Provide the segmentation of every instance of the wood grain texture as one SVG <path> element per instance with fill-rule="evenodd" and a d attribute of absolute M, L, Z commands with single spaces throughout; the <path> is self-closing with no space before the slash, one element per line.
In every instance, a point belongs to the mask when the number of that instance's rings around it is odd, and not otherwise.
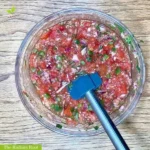
<path fill-rule="evenodd" d="M 0 0 L 0 143 L 41 143 L 43 146 L 43 150 L 94 150 L 98 149 L 105 150 L 114 150 L 112 145 L 106 134 L 90 137 L 70 137 L 57 134 L 46 129 L 35 121 L 28 113 L 21 102 L 15 87 L 14 68 L 16 56 L 19 47 L 26 34 L 36 23 L 49 14 L 65 8 L 74 8 L 79 7 L 88 8 L 92 8 L 103 11 L 114 16 L 122 21 L 133 33 L 138 40 L 146 41 L 140 45 L 145 59 L 146 67 L 146 82 L 144 91 L 140 101 L 135 111 L 123 124 L 119 125 L 119 129 L 132 150 L 150 150 L 150 83 L 150 19 L 150 0 L 79 0 L 16 0 Z M 16 6 L 17 10 L 15 14 L 11 16 L 5 11 L 13 5 Z"/>

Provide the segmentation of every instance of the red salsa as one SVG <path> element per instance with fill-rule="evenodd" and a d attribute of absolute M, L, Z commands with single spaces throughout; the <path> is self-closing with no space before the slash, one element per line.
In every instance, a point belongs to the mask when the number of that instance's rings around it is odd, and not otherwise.
<path fill-rule="evenodd" d="M 124 44 L 119 36 L 112 30 L 103 24 L 99 23 L 95 21 L 87 20 L 81 20 L 73 19 L 71 20 L 65 21 L 55 25 L 44 31 L 40 38 L 36 44 L 31 54 L 29 59 L 30 71 L 30 77 L 40 97 L 43 104 L 54 113 L 65 119 L 67 124 L 71 125 L 84 124 L 91 124 L 97 121 L 97 118 L 87 100 L 84 98 L 78 101 L 72 100 L 68 92 L 67 91 L 66 86 L 71 86 L 70 82 L 80 75 L 89 73 L 98 72 L 103 80 L 102 86 L 96 90 L 96 94 L 100 99 L 101 102 L 104 106 L 109 114 L 118 109 L 123 105 L 131 84 L 131 64 L 127 50 Z"/>

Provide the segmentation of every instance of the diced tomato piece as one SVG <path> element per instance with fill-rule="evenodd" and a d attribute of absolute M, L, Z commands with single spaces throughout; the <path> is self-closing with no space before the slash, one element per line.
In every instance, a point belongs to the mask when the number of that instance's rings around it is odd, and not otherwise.
<path fill-rule="evenodd" d="M 66 121 L 67 124 L 72 126 L 76 126 L 77 125 L 77 121 L 73 120 L 74 119 L 67 118 Z"/>
<path fill-rule="evenodd" d="M 120 60 L 122 60 L 124 58 L 125 54 L 123 50 L 119 49 L 118 49 L 116 54 L 116 58 Z"/>
<path fill-rule="evenodd" d="M 110 49 L 109 45 L 103 45 L 103 50 L 107 52 L 111 50 Z"/>
<path fill-rule="evenodd" d="M 71 109 L 70 105 L 66 105 L 68 106 L 64 109 L 64 115 L 67 117 L 71 117 L 72 115 Z"/>
<path fill-rule="evenodd" d="M 47 39 L 50 35 L 52 32 L 51 28 L 50 30 L 46 32 L 41 35 L 40 39 Z"/>
<path fill-rule="evenodd" d="M 35 63 L 37 62 L 36 59 L 36 54 L 31 54 L 29 59 L 29 63 L 30 67 L 36 67 L 37 64 Z"/>
<path fill-rule="evenodd" d="M 57 77 L 59 73 L 57 71 L 53 71 L 53 69 L 50 73 L 51 78 L 56 78 Z"/>
<path fill-rule="evenodd" d="M 116 89 L 116 93 L 117 97 L 121 96 L 123 94 L 127 94 L 127 85 L 126 84 L 122 84 Z"/>
<path fill-rule="evenodd" d="M 91 27 L 92 22 L 88 21 L 84 21 L 86 22 L 83 22 L 83 27 Z"/>
<path fill-rule="evenodd" d="M 46 62 L 44 60 L 40 60 L 42 61 L 39 61 L 38 66 L 42 69 L 46 69 Z"/>
<path fill-rule="evenodd" d="M 100 68 L 99 71 L 100 76 L 103 76 L 101 77 L 106 76 L 108 69 L 107 65 L 103 64 L 100 64 L 99 67 Z"/>
<path fill-rule="evenodd" d="M 55 90 L 59 90 L 57 89 L 60 88 L 61 83 L 59 82 L 54 82 L 52 85 Z"/>
<path fill-rule="evenodd" d="M 128 62 L 124 62 L 120 63 L 120 65 L 121 69 L 127 71 L 131 71 L 131 64 Z"/>
<path fill-rule="evenodd" d="M 60 25 L 59 29 L 60 31 L 64 31 L 65 30 L 65 26 L 64 25 Z"/>
<path fill-rule="evenodd" d="M 94 50 L 98 48 L 99 46 L 99 41 L 95 38 L 91 37 L 93 38 L 90 38 L 88 43 L 88 47 L 90 50 Z"/>

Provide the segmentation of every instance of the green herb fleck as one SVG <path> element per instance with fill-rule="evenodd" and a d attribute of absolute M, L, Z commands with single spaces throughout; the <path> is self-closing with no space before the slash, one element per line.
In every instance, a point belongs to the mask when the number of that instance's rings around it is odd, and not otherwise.
<path fill-rule="evenodd" d="M 57 50 L 58 48 L 55 46 L 53 46 L 53 50 Z"/>
<path fill-rule="evenodd" d="M 105 54 L 103 57 L 103 61 L 105 61 L 109 59 L 109 55 Z"/>
<path fill-rule="evenodd" d="M 112 45 L 115 43 L 112 41 L 111 41 L 107 44 Z"/>
<path fill-rule="evenodd" d="M 61 69 L 62 68 L 62 64 L 60 63 L 58 63 L 57 66 L 58 69 Z"/>
<path fill-rule="evenodd" d="M 125 40 L 127 44 L 131 44 L 133 41 L 133 37 L 131 36 L 127 36 Z"/>
<path fill-rule="evenodd" d="M 88 104 L 88 110 L 91 111 L 93 110 L 90 104 Z"/>
<path fill-rule="evenodd" d="M 43 96 L 47 99 L 51 98 L 49 97 L 51 96 L 47 93 L 46 92 Z"/>
<path fill-rule="evenodd" d="M 96 25 L 96 29 L 100 31 L 100 25 L 98 25 L 100 24 Z"/>
<path fill-rule="evenodd" d="M 82 107 L 82 104 L 80 102 L 77 107 L 80 108 Z"/>
<path fill-rule="evenodd" d="M 121 33 L 125 31 L 125 28 L 117 24 L 114 25 L 117 27 L 120 32 Z"/>
<path fill-rule="evenodd" d="M 118 75 L 121 73 L 121 68 L 119 67 L 118 66 L 115 70 L 115 74 Z"/>
<path fill-rule="evenodd" d="M 110 79 L 111 75 L 109 72 L 106 76 L 107 79 Z"/>
<path fill-rule="evenodd" d="M 11 8 L 7 10 L 7 13 L 10 14 L 14 14 L 16 12 L 16 8 L 17 7 L 13 6 Z"/>
<path fill-rule="evenodd" d="M 34 73 L 36 70 L 36 68 L 32 67 L 31 69 L 31 73 L 32 71 Z"/>
<path fill-rule="evenodd" d="M 44 116 L 40 115 L 40 119 L 41 118 Z"/>
<path fill-rule="evenodd" d="M 99 129 L 99 126 L 95 126 L 94 129 L 97 130 Z"/>
<path fill-rule="evenodd" d="M 87 57 L 86 59 L 89 63 L 90 61 L 91 63 L 92 59 L 91 57 Z"/>
<path fill-rule="evenodd" d="M 39 69 L 37 72 L 38 75 L 41 75 L 42 73 L 41 69 L 40 71 Z"/>
<path fill-rule="evenodd" d="M 23 94 L 27 97 L 29 97 L 29 94 L 28 96 L 27 92 L 23 91 Z"/>
<path fill-rule="evenodd" d="M 102 50 L 103 48 L 102 44 L 101 46 L 100 44 L 99 50 Z"/>
<path fill-rule="evenodd" d="M 139 73 L 140 73 L 140 69 L 141 70 L 139 66 L 138 59 L 137 61 L 136 68 Z"/>
<path fill-rule="evenodd" d="M 141 82 L 140 78 L 137 82 L 137 83 L 140 87 Z"/>
<path fill-rule="evenodd" d="M 103 107 L 104 105 L 104 100 L 102 99 L 100 99 L 100 102 Z"/>
<path fill-rule="evenodd" d="M 110 24 L 109 27 L 113 30 L 115 30 L 115 26 L 112 24 Z"/>
<path fill-rule="evenodd" d="M 58 124 L 56 124 L 56 127 L 60 129 L 62 129 L 62 125 Z"/>
<path fill-rule="evenodd" d="M 142 43 L 144 43 L 144 41 L 142 40 L 139 41 Z"/>
<path fill-rule="evenodd" d="M 93 56 L 93 51 L 89 50 L 88 49 L 88 54 L 89 56 Z"/>
<path fill-rule="evenodd" d="M 72 107 L 71 111 L 74 119 L 77 120 L 78 120 L 79 116 L 79 113 L 77 109 L 73 108 Z"/>
<path fill-rule="evenodd" d="M 85 62 L 83 61 L 80 62 L 81 65 L 85 65 Z"/>
<path fill-rule="evenodd" d="M 33 53 L 37 53 L 38 50 L 37 49 L 33 49 Z"/>
<path fill-rule="evenodd" d="M 46 54 L 45 51 L 39 51 L 38 53 L 38 57 L 39 55 L 42 59 Z"/>
<path fill-rule="evenodd" d="M 84 75 L 88 73 L 84 71 L 80 71 L 80 72 L 75 73 L 78 75 Z"/>
<path fill-rule="evenodd" d="M 116 48 L 114 46 L 112 49 L 113 52 L 116 52 Z"/>
<path fill-rule="evenodd" d="M 59 102 L 61 101 L 61 98 L 57 96 L 55 99 L 58 103 Z"/>
<path fill-rule="evenodd" d="M 77 39 L 76 38 L 75 42 L 78 46 L 80 43 L 81 42 Z"/>
<path fill-rule="evenodd" d="M 71 82 L 68 86 L 69 91 L 73 86 Z"/>
<path fill-rule="evenodd" d="M 63 56 L 58 56 L 55 58 L 59 61 L 62 61 L 63 60 Z"/>
<path fill-rule="evenodd" d="M 51 104 L 51 108 L 57 112 L 58 112 L 62 111 L 62 107 L 58 104 Z"/>

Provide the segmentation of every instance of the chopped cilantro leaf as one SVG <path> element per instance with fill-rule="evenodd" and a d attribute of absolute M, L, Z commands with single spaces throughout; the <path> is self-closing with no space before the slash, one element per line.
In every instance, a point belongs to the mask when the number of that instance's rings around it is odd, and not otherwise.
<path fill-rule="evenodd" d="M 85 62 L 83 61 L 80 62 L 81 65 L 85 65 Z"/>
<path fill-rule="evenodd" d="M 39 69 L 37 72 L 38 75 L 41 75 L 42 73 L 41 69 L 40 71 Z"/>
<path fill-rule="evenodd" d="M 113 52 L 116 52 L 116 48 L 114 46 L 112 49 Z"/>
<path fill-rule="evenodd" d="M 80 108 L 82 107 L 82 104 L 80 102 L 77 107 Z"/>
<path fill-rule="evenodd" d="M 89 56 L 93 56 L 93 51 L 89 50 L 88 49 L 88 54 Z"/>
<path fill-rule="evenodd" d="M 100 29 L 99 23 L 96 27 L 97 30 L 101 30 Z"/>
<path fill-rule="evenodd" d="M 90 104 L 88 104 L 88 110 L 91 111 L 93 110 Z"/>
<path fill-rule="evenodd" d="M 103 61 L 107 61 L 105 60 L 109 59 L 109 55 L 105 54 L 103 57 Z"/>
<path fill-rule="evenodd" d="M 121 73 L 121 68 L 119 67 L 118 66 L 115 70 L 115 74 L 118 75 Z"/>
<path fill-rule="evenodd" d="M 109 72 L 106 76 L 107 80 L 108 79 L 112 76 L 111 75 Z"/>
<path fill-rule="evenodd" d="M 51 108 L 57 112 L 58 112 L 62 111 L 62 107 L 60 105 L 56 104 L 51 104 Z"/>
<path fill-rule="evenodd" d="M 142 40 L 139 41 L 142 43 L 144 43 L 144 41 Z"/>
<path fill-rule="evenodd" d="M 139 66 L 138 59 L 137 61 L 136 68 L 139 73 L 140 73 L 140 69 L 141 70 Z"/>
<path fill-rule="evenodd" d="M 16 8 L 17 7 L 13 6 L 11 8 L 7 10 L 7 13 L 10 14 L 14 14 L 16 12 Z"/>
<path fill-rule="evenodd" d="M 39 55 L 42 59 L 46 54 L 45 51 L 39 51 L 38 53 L 38 57 Z"/>
<path fill-rule="evenodd" d="M 94 129 L 97 130 L 100 128 L 97 126 L 95 126 Z"/>
<path fill-rule="evenodd" d="M 62 64 L 60 63 L 58 63 L 57 66 L 58 69 L 61 69 L 62 68 Z"/>
<path fill-rule="evenodd" d="M 92 58 L 91 57 L 87 57 L 86 61 L 87 60 L 89 62 L 93 61 L 92 60 Z"/>
<path fill-rule="evenodd" d="M 63 60 L 63 56 L 58 56 L 55 58 L 59 61 L 62 61 Z"/>
<path fill-rule="evenodd" d="M 32 71 L 34 73 L 36 70 L 36 68 L 32 67 L 31 69 L 31 73 Z"/>
<path fill-rule="evenodd" d="M 56 127 L 60 129 L 62 129 L 62 125 L 58 124 L 56 124 Z"/>
<path fill-rule="evenodd" d="M 73 86 L 71 82 L 68 86 L 69 91 L 72 87 Z"/>
<path fill-rule="evenodd" d="M 117 27 L 120 32 L 121 33 L 125 31 L 125 28 L 117 24 L 114 25 Z"/>
<path fill-rule="evenodd" d="M 51 96 L 47 93 L 46 92 L 43 96 L 47 99 L 51 98 L 49 97 Z"/>
<path fill-rule="evenodd" d="M 38 50 L 37 49 L 33 49 L 33 53 L 37 53 Z"/>
<path fill-rule="evenodd" d="M 40 115 L 40 119 L 41 118 L 44 116 Z"/>
<path fill-rule="evenodd" d="M 81 42 L 77 39 L 76 38 L 75 42 L 78 46 L 80 43 Z"/>
<path fill-rule="evenodd" d="M 77 120 L 78 120 L 79 116 L 79 113 L 77 109 L 73 108 L 71 108 L 71 111 L 74 119 Z"/>

